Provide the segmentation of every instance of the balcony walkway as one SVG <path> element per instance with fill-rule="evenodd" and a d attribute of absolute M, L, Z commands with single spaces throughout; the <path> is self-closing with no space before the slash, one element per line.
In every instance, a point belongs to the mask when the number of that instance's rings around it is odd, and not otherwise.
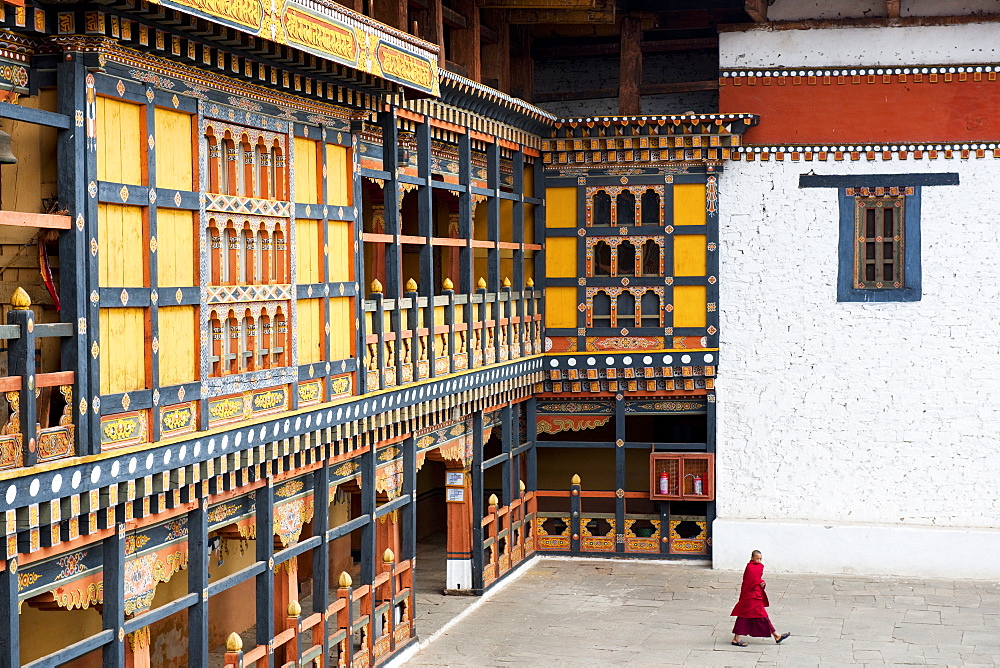
<path fill-rule="evenodd" d="M 931 580 L 850 576 L 766 575 L 771 605 L 769 611 L 777 630 L 793 633 L 780 647 L 769 639 L 750 639 L 748 648 L 732 647 L 730 610 L 736 601 L 741 574 L 676 563 L 624 561 L 542 559 L 411 658 L 406 666 L 700 665 L 705 666 L 953 665 L 997 665 L 1000 661 L 1000 584 L 968 580 Z"/>

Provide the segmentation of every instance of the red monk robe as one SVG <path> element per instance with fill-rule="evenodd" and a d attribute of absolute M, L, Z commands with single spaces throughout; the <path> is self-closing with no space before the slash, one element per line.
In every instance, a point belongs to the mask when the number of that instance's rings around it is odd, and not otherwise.
<path fill-rule="evenodd" d="M 764 637 L 773 636 L 779 644 L 784 637 L 779 640 L 775 635 L 775 630 L 768 617 L 766 609 L 769 603 L 764 587 L 765 583 L 762 578 L 764 567 L 762 563 L 752 561 L 747 564 L 744 572 L 739 601 L 730 614 L 737 617 L 734 627 L 733 632 L 737 637 L 744 635 L 755 637 Z M 733 644 L 743 646 L 746 644 L 734 640 Z"/>
<path fill-rule="evenodd" d="M 765 608 L 769 606 L 769 602 L 764 587 L 762 576 L 764 568 L 763 564 L 751 561 L 747 565 L 744 572 L 739 601 L 731 612 L 731 616 L 750 618 L 764 618 L 768 616 Z"/>

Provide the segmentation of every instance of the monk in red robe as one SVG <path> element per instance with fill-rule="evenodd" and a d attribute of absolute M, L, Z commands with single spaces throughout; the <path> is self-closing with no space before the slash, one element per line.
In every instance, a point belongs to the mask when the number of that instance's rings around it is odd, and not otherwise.
<path fill-rule="evenodd" d="M 748 643 L 741 640 L 741 636 L 746 635 L 753 637 L 766 637 L 770 635 L 779 644 L 788 637 L 791 633 L 778 634 L 769 619 L 766 608 L 769 604 L 765 589 L 766 583 L 762 578 L 764 568 L 760 551 L 754 550 L 744 572 L 739 601 L 730 614 L 737 617 L 733 630 L 734 636 L 731 645 L 746 647 Z"/>

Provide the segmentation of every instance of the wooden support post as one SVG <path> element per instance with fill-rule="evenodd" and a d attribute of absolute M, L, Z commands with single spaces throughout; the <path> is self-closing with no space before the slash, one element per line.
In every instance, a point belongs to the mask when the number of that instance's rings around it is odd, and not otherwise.
<path fill-rule="evenodd" d="M 197 506 L 187 514 L 188 548 L 188 592 L 198 595 L 197 601 L 188 608 L 188 665 L 208 665 L 209 638 L 208 600 L 207 592 L 209 576 L 209 554 L 208 537 L 207 498 L 203 496 L 197 500 Z M 204 488 L 199 484 L 198 489 Z"/>
<path fill-rule="evenodd" d="M 448 327 L 447 342 L 447 347 L 449 363 L 449 373 L 455 373 L 457 368 L 456 362 L 455 335 L 456 331 L 455 308 L 455 294 L 452 281 L 448 277 L 445 281 L 442 293 L 447 298 L 448 302 L 445 308 L 445 323 Z"/>
<path fill-rule="evenodd" d="M 378 0 L 373 5 L 374 14 L 373 18 L 395 28 L 409 33 L 410 27 L 408 24 L 408 0 Z"/>
<path fill-rule="evenodd" d="M 571 479 L 570 492 L 570 512 L 571 516 L 570 520 L 571 530 L 571 552 L 580 552 L 581 538 L 581 501 L 580 497 L 582 489 L 581 480 L 578 474 L 574 474 Z"/>
<path fill-rule="evenodd" d="M 483 560 L 483 529 L 482 525 L 484 505 L 483 478 L 483 412 L 480 408 L 473 412 L 472 423 L 473 455 L 471 465 L 471 479 L 472 561 L 473 589 L 480 593 L 484 587 L 483 574 L 484 565 Z"/>
<path fill-rule="evenodd" d="M 451 60 L 464 69 L 463 75 L 477 82 L 481 80 L 481 29 L 479 13 L 476 0 L 454 0 L 452 8 L 466 19 L 466 29 L 452 29 Z"/>
<path fill-rule="evenodd" d="M 368 389 L 383 389 L 385 385 L 385 348 L 384 315 L 382 286 L 375 279 L 372 283 L 369 300 L 373 301 L 375 309 L 372 313 L 372 334 L 377 337 L 375 355 L 377 381 L 376 386 Z"/>
<path fill-rule="evenodd" d="M 511 404 L 507 403 L 500 409 L 501 441 L 501 451 L 508 456 L 508 461 L 501 464 L 501 489 L 500 504 L 508 507 L 516 495 L 511 484 L 511 470 L 509 458 L 511 450 L 516 444 L 514 430 L 513 412 Z"/>
<path fill-rule="evenodd" d="M 432 153 L 432 139 L 430 122 L 425 122 L 418 126 L 416 132 L 418 177 L 424 180 L 424 185 L 419 187 L 417 191 L 418 234 L 426 239 L 420 249 L 420 273 L 418 279 L 420 291 L 427 299 L 423 320 L 432 331 L 434 322 L 434 308 L 433 297 L 436 291 L 435 278 L 436 269 L 435 265 L 434 248 L 430 243 L 430 239 L 434 234 L 434 190 L 432 186 L 433 175 L 431 171 Z M 438 354 L 435 337 L 430 332 L 427 345 L 429 363 L 429 376 L 434 377 L 436 373 L 433 361 Z M 414 368 L 414 378 L 418 377 Z"/>
<path fill-rule="evenodd" d="M 511 55 L 510 34 L 510 25 L 506 18 L 506 14 L 500 10 L 482 10 L 482 23 L 490 28 L 496 35 L 496 42 L 492 44 L 482 44 L 482 82 L 506 93 L 510 88 Z"/>
<path fill-rule="evenodd" d="M 256 516 L 256 561 L 264 563 L 265 569 L 256 578 L 256 644 L 269 646 L 274 634 L 275 626 L 274 608 L 273 515 L 274 489 L 269 479 L 265 485 L 257 489 L 254 493 Z M 266 664 L 269 667 L 273 666 L 273 651 L 269 649 Z"/>
<path fill-rule="evenodd" d="M 460 273 L 458 277 L 452 276 L 452 281 L 458 279 L 457 286 L 461 294 L 471 294 L 475 288 L 473 273 L 474 265 L 474 258 L 471 243 L 473 235 L 473 212 L 471 188 L 472 178 L 471 147 L 471 138 L 467 133 L 459 135 L 458 141 L 459 183 L 465 188 L 458 194 L 459 202 L 458 214 L 459 218 L 459 238 L 466 240 L 466 246 L 462 247 L 459 257 Z M 471 307 L 466 309 L 467 318 L 472 311 Z M 472 364 L 470 359 L 470 369 Z"/>
<path fill-rule="evenodd" d="M 7 324 L 19 326 L 21 336 L 8 342 L 8 375 L 20 376 L 21 384 L 19 395 L 19 416 L 22 447 L 23 464 L 26 468 L 37 464 L 37 407 L 35 395 L 36 386 L 34 316 L 28 294 L 20 286 L 14 293 L 11 300 L 12 309 L 7 312 Z"/>
<path fill-rule="evenodd" d="M 626 116 L 632 116 L 642 114 L 639 88 L 642 81 L 642 59 L 641 44 L 642 34 L 640 18 L 632 16 L 625 16 L 622 21 L 620 57 L 619 108 L 619 115 Z"/>
<path fill-rule="evenodd" d="M 527 490 L 533 492 L 537 490 L 537 444 L 537 428 L 536 424 L 537 418 L 537 402 L 534 396 L 531 396 L 525 403 L 527 413 L 526 418 L 526 427 L 528 432 L 525 437 L 533 442 L 533 446 L 527 450 L 527 473 L 525 482 Z"/>
<path fill-rule="evenodd" d="M 408 282 L 407 291 L 403 297 L 410 300 L 410 306 L 406 311 L 406 329 L 410 331 L 410 358 L 403 361 L 402 356 L 403 347 L 400 341 L 397 370 L 397 375 L 402 384 L 402 368 L 403 362 L 411 368 L 411 378 L 415 381 L 419 378 L 420 339 L 418 333 L 420 328 L 419 291 L 408 289 L 414 287 L 412 282 Z M 429 376 L 434 376 L 434 360 L 432 347 L 434 335 L 433 330 L 433 312 L 429 321 L 427 338 L 428 372 Z M 427 301 L 433 303 L 432 295 Z"/>
<path fill-rule="evenodd" d="M 468 468 L 462 466 L 460 462 L 447 461 L 448 473 L 462 472 L 463 487 L 462 487 L 463 501 L 446 502 L 447 510 L 447 539 L 446 590 L 471 590 L 474 586 L 474 552 L 473 529 L 473 497 Z"/>
<path fill-rule="evenodd" d="M 398 156 L 398 132 L 396 114 L 391 111 L 379 113 L 379 123 L 382 130 L 383 170 L 389 174 L 383 189 L 385 233 L 394 236 L 393 242 L 389 244 L 386 253 L 385 293 L 392 299 L 396 299 L 402 294 L 401 259 L 402 251 L 398 236 L 400 232 L 399 187 L 397 176 L 399 163 Z"/>
<path fill-rule="evenodd" d="M 330 656 L 329 637 L 329 623 L 325 613 L 329 605 L 329 586 L 330 544 L 326 537 L 329 528 L 330 484 L 330 471 L 325 462 L 312 474 L 313 497 L 314 501 L 313 535 L 322 537 L 320 544 L 312 550 L 312 612 L 322 614 L 320 624 L 324 658 Z M 322 446 L 323 451 L 327 450 L 328 446 Z M 324 456 L 330 454 L 325 451 Z"/>
<path fill-rule="evenodd" d="M 233 632 L 227 639 L 226 648 L 226 652 L 224 656 L 224 668 L 243 668 L 243 654 L 242 650 L 243 644 L 242 639 L 237 633 Z"/>
<path fill-rule="evenodd" d="M 376 462 L 374 452 L 374 443 L 372 443 L 368 451 L 361 455 L 360 460 L 361 484 L 361 514 L 369 519 L 362 529 L 361 544 L 361 580 L 364 584 L 373 582 L 375 573 L 376 545 L 376 527 L 378 523 L 375 517 L 376 502 L 375 477 Z M 361 614 L 374 615 L 374 608 L 363 610 Z"/>
<path fill-rule="evenodd" d="M 16 556 L 7 560 L 5 569 L 0 572 L 0 605 L 2 609 L 0 613 L 0 668 L 17 668 L 21 667 L 20 654 L 20 633 L 18 595 L 18 562 Z"/>
<path fill-rule="evenodd" d="M 345 571 L 339 575 L 339 586 L 337 592 L 337 598 L 346 602 L 337 614 L 337 624 L 340 629 L 346 630 L 346 637 L 342 642 L 342 650 L 340 654 L 340 665 L 353 666 L 353 649 L 352 630 L 353 622 L 352 599 L 352 581 L 350 575 Z"/>
<path fill-rule="evenodd" d="M 532 41 L 530 27 L 522 25 L 511 25 L 510 30 L 510 95 L 530 102 L 533 97 L 533 81 L 534 67 L 531 52 L 531 45 Z"/>
<path fill-rule="evenodd" d="M 615 459 L 615 480 L 616 490 L 626 490 L 626 449 L 623 444 L 625 440 L 626 432 L 625 426 L 626 418 L 625 402 L 624 398 L 616 398 L 615 405 L 615 426 L 616 438 Z M 619 538 L 625 534 L 626 499 L 623 495 L 616 495 L 615 513 L 616 519 L 616 552 L 624 553 L 625 549 L 624 538 Z"/>
<path fill-rule="evenodd" d="M 352 279 L 359 284 L 363 284 L 365 275 L 365 260 L 364 245 L 362 241 L 363 227 L 363 178 L 359 177 L 360 163 L 359 136 L 363 129 L 364 123 L 359 117 L 351 121 L 351 171 L 353 182 L 353 203 L 354 219 L 351 227 L 354 244 L 354 275 Z M 369 286 L 361 285 L 358 295 L 353 301 L 355 314 L 358 324 L 356 328 L 355 343 L 358 359 L 363 359 L 366 346 L 366 321 L 362 296 Z M 360 367 L 356 373 L 356 383 L 361 395 L 374 388 L 368 388 L 366 369 Z"/>
<path fill-rule="evenodd" d="M 75 323 L 88 316 L 90 287 L 88 282 L 91 257 L 88 252 L 89 240 L 86 222 L 89 199 L 86 186 L 94 176 L 88 171 L 88 148 L 86 133 L 73 128 L 59 131 L 57 139 L 58 197 L 60 204 L 70 211 L 75 223 L 70 230 L 59 235 L 58 244 L 60 267 L 74 267 L 78 270 L 61 272 L 59 279 L 61 312 L 59 317 L 65 322 Z M 61 368 L 76 370 L 74 381 L 74 399 L 81 409 L 72 411 L 75 428 L 76 455 L 90 455 L 100 451 L 97 428 L 99 420 L 87 408 L 91 395 L 91 374 L 90 337 L 96 337 L 98 328 L 97 320 L 91 320 L 90 332 L 76 331 L 74 336 L 63 338 L 61 342 Z M 78 110 L 91 109 L 86 100 L 86 70 L 79 54 L 65 53 L 56 66 L 59 112 L 72 118 Z M 94 153 L 96 145 L 89 152 Z"/>
<path fill-rule="evenodd" d="M 125 598 L 124 589 L 125 547 L 126 525 L 123 523 L 114 525 L 114 532 L 103 540 L 103 592 L 102 629 L 113 631 L 114 637 L 109 643 L 103 646 L 102 657 L 103 668 L 121 668 L 125 663 L 124 602 Z"/>

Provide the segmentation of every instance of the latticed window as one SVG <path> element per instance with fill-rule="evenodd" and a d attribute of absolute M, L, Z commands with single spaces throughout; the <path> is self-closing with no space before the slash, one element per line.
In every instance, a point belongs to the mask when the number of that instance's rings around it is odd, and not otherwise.
<path fill-rule="evenodd" d="M 859 289 L 898 289 L 904 286 L 904 196 L 894 197 L 857 197 L 855 211 L 855 266 L 854 277 L 855 287 Z"/>

